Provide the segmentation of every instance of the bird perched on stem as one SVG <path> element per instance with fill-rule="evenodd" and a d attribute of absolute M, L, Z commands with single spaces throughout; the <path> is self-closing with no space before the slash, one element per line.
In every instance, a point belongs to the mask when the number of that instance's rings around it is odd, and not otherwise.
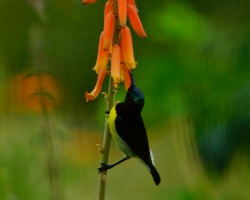
<path fill-rule="evenodd" d="M 144 104 L 144 96 L 140 89 L 135 85 L 133 77 L 130 71 L 131 84 L 127 92 L 124 102 L 116 104 L 110 111 L 108 119 L 108 123 L 112 137 L 114 141 L 120 150 L 125 154 L 124 158 L 113 164 L 107 164 L 101 163 L 101 167 L 98 168 L 99 172 L 108 170 L 117 165 L 127 160 L 132 157 L 134 157 L 141 161 L 147 167 L 151 174 L 153 178 L 156 185 L 157 185 L 161 182 L 160 176 L 155 167 L 153 160 L 153 156 L 151 151 L 149 148 L 148 138 L 141 114 Z"/>

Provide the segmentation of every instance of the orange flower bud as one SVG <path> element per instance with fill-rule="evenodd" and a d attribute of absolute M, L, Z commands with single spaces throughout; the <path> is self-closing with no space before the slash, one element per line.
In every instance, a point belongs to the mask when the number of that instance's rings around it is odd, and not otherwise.
<path fill-rule="evenodd" d="M 104 33 L 102 32 L 100 36 L 99 42 L 98 53 L 98 54 L 95 66 L 92 68 L 97 72 L 95 73 L 99 73 L 100 70 L 107 67 L 107 66 L 109 59 L 109 52 L 104 50 L 103 49 L 103 37 Z"/>
<path fill-rule="evenodd" d="M 115 25 L 115 15 L 113 11 L 109 12 L 105 18 L 104 29 L 104 34 L 103 49 L 105 50 L 109 49 L 109 48 L 112 43 L 114 31 Z"/>
<path fill-rule="evenodd" d="M 135 7 L 133 5 L 129 4 L 127 4 L 127 8 L 128 16 L 130 23 L 133 29 L 137 35 L 144 38 L 147 37 L 147 36 L 144 29 L 137 12 Z"/>
<path fill-rule="evenodd" d="M 126 25 L 125 27 L 121 28 L 120 36 L 121 38 L 121 44 L 122 54 L 122 58 L 124 62 L 128 68 L 130 70 L 135 68 L 136 67 L 136 63 L 134 57 L 133 45 L 132 38 L 130 30 Z"/>
<path fill-rule="evenodd" d="M 127 0 L 127 3 L 133 5 L 135 8 L 138 13 L 138 9 L 136 5 L 135 0 Z"/>
<path fill-rule="evenodd" d="M 114 11 L 114 1 L 112 0 L 108 0 L 105 5 L 104 14 L 104 22 L 105 24 L 105 19 L 108 13 L 111 13 L 109 12 Z"/>
<path fill-rule="evenodd" d="M 100 71 L 98 75 L 97 81 L 95 87 L 92 92 L 88 93 L 88 92 L 85 93 L 85 97 L 86 101 L 94 100 L 99 94 L 101 90 L 103 83 L 105 77 L 107 72 L 106 68 L 102 68 L 101 70 L 100 68 Z"/>
<path fill-rule="evenodd" d="M 120 25 L 123 27 L 126 26 L 127 16 L 127 0 L 118 0 L 118 13 Z"/>
<path fill-rule="evenodd" d="M 83 0 L 82 3 L 82 4 L 86 5 L 91 4 L 96 2 L 98 0 Z"/>
<path fill-rule="evenodd" d="M 119 82 L 120 84 L 121 78 L 121 66 L 120 53 L 120 49 L 119 45 L 115 44 L 112 49 L 112 53 L 111 66 L 111 76 L 113 79 L 114 85 L 117 89 Z"/>

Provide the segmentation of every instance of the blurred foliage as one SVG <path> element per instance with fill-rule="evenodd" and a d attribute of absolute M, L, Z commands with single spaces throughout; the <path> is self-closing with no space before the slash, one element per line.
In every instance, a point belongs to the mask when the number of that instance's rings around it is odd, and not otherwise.
<path fill-rule="evenodd" d="M 148 172 L 137 162 L 132 160 L 109 173 L 108 199 L 167 199 L 178 200 L 201 199 L 235 199 L 244 200 L 249 198 L 250 170 L 249 166 L 250 124 L 249 108 L 250 80 L 250 0 L 228 0 L 214 1 L 182 0 L 161 2 L 146 0 L 142 2 L 137 1 L 140 16 L 148 35 L 148 39 L 142 39 L 133 34 L 135 57 L 139 64 L 134 72 L 137 85 L 141 88 L 145 95 L 146 102 L 143 115 L 156 160 L 163 182 L 158 188 L 154 188 Z M 65 199 L 94 199 L 97 185 L 96 169 L 100 157 L 94 145 L 101 142 L 105 107 L 105 103 L 101 95 L 94 102 L 84 103 L 84 92 L 89 91 L 94 87 L 96 76 L 92 69 L 96 59 L 99 36 L 103 26 L 103 9 L 105 0 L 86 7 L 76 0 L 35 1 L 29 0 L 20 1 L 16 0 L 8 1 L 0 0 L 0 90 L 1 94 L 0 107 L 0 199 L 6 200 L 17 199 L 49 199 L 50 191 L 48 172 L 48 156 L 44 132 L 48 131 L 53 134 L 51 139 L 55 154 L 53 158 L 58 168 L 54 178 L 59 180 L 58 189 Z M 36 81 L 41 80 L 42 74 L 48 74 L 51 81 L 40 91 Z M 208 179 L 205 170 L 209 172 L 215 171 L 223 176 L 219 179 Z M 121 84 L 116 99 L 122 101 L 125 95 L 125 90 Z M 42 110 L 51 102 L 56 106 L 52 109 Z M 111 158 L 120 157 L 119 153 L 112 153 Z M 41 111 L 32 109 L 41 104 Z M 27 98 L 25 94 L 29 95 L 30 89 L 32 98 Z M 38 3 L 44 1 L 44 8 Z M 107 81 L 102 90 L 107 89 Z"/>

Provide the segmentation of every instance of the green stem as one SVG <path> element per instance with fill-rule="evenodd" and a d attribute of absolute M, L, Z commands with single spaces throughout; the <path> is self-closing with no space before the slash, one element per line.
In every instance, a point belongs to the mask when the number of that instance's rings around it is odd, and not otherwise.
<path fill-rule="evenodd" d="M 101 163 L 108 163 L 109 153 L 110 146 L 111 140 L 111 136 L 107 121 L 108 115 L 107 113 L 106 116 L 105 121 L 104 134 L 103 145 L 100 151 L 101 153 Z M 105 192 L 107 176 L 107 171 L 103 171 L 99 173 L 99 187 L 97 199 L 100 200 L 104 200 L 105 198 Z M 108 91 L 107 100 L 106 110 L 109 111 L 112 107 L 114 103 L 115 93 L 115 92 L 112 88 L 112 79 L 110 75 L 109 78 L 109 87 Z"/>
<path fill-rule="evenodd" d="M 108 117 L 108 114 L 106 114 L 105 122 L 104 133 L 103 145 L 101 149 L 101 163 L 103 163 L 107 164 L 108 162 L 109 154 L 111 139 L 111 134 L 108 125 L 107 121 Z M 99 188 L 98 193 L 97 200 L 104 200 L 105 198 L 105 193 L 107 177 L 107 171 L 104 171 L 99 173 Z M 113 89 L 112 78 L 110 74 L 109 79 L 109 87 L 107 97 L 106 111 L 110 111 L 114 104 L 114 102 L 116 90 Z M 115 25 L 116 28 L 115 29 L 113 39 L 113 44 L 119 44 L 119 38 L 120 26 L 119 21 L 117 15 L 117 0 L 114 0 L 114 11 L 116 16 Z"/>
<path fill-rule="evenodd" d="M 53 200 L 61 200 L 62 198 L 59 187 L 59 168 L 57 160 L 55 154 L 55 152 L 53 140 L 50 123 L 49 118 L 49 114 L 45 103 L 42 99 L 41 104 L 42 111 L 43 125 L 43 134 L 45 142 L 45 146 L 47 159 L 47 163 L 49 179 L 50 187 L 50 199 Z"/>
<path fill-rule="evenodd" d="M 61 200 L 62 196 L 61 191 L 59 185 L 59 167 L 58 162 L 56 158 L 53 138 L 53 134 L 51 129 L 50 114 L 46 102 L 42 96 L 40 102 L 41 107 L 42 127 L 43 127 L 42 134 L 44 140 L 44 144 L 47 160 L 47 166 L 49 182 L 50 194 L 50 200 Z M 32 61 L 36 75 L 38 78 L 39 86 L 39 90 L 42 90 L 44 83 L 44 81 L 41 76 L 43 69 L 44 62 L 43 51 L 44 31 L 41 26 L 35 25 L 30 29 L 31 35 L 31 49 Z"/>

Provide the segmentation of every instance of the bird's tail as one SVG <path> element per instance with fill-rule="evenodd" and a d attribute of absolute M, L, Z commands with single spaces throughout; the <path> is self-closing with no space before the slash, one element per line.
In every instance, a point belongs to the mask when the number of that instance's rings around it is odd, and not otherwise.
<path fill-rule="evenodd" d="M 150 172 L 153 178 L 156 185 L 160 185 L 158 184 L 162 181 L 161 180 L 160 176 L 158 172 L 153 164 L 152 163 L 149 167 Z"/>

